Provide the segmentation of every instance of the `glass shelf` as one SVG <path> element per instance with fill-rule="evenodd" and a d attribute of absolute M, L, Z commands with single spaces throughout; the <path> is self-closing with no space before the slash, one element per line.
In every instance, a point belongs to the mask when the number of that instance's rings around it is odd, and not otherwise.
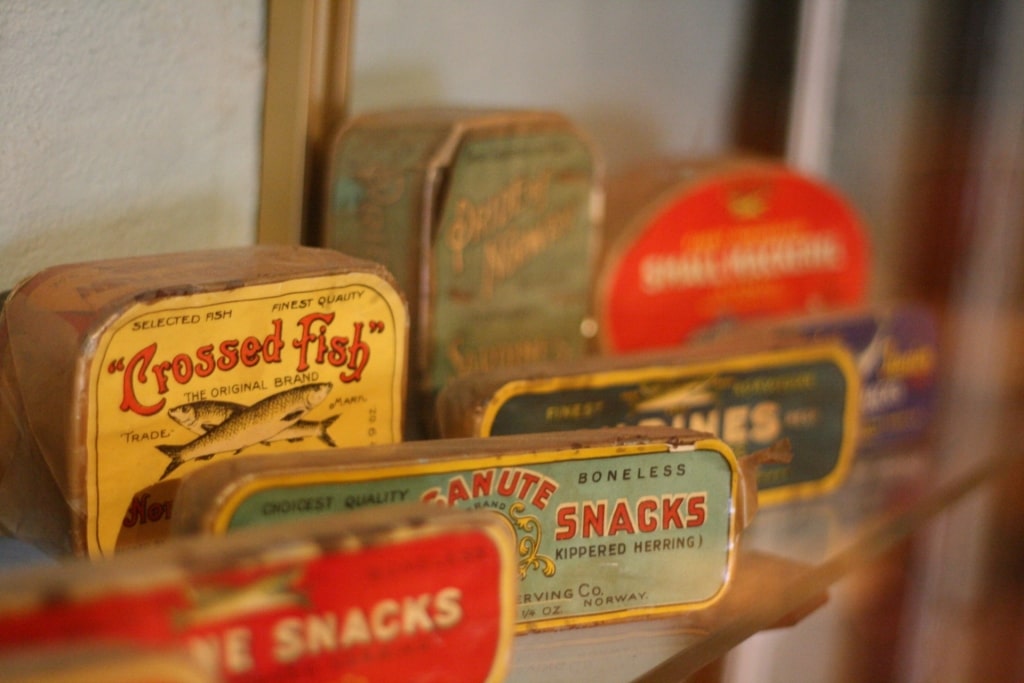
<path fill-rule="evenodd" d="M 935 516 L 948 511 L 1021 458 L 1019 450 L 992 455 L 976 452 L 970 457 L 946 458 L 940 448 L 919 448 L 898 452 L 860 456 L 845 484 L 825 498 L 761 509 L 741 538 L 734 573 L 723 596 L 709 608 L 681 616 L 550 633 L 520 635 L 515 641 L 509 681 L 568 680 L 607 681 L 681 681 L 713 663 L 752 635 L 768 629 L 791 626 L 827 602 L 831 586 L 906 539 Z M 993 420 L 1001 411 L 986 411 Z"/>
<path fill-rule="evenodd" d="M 997 406 L 994 399 L 974 399 L 956 413 L 962 417 L 964 433 L 955 428 L 943 438 L 940 446 L 858 456 L 845 484 L 826 497 L 761 509 L 740 539 L 734 569 L 724 595 L 709 608 L 675 617 L 518 636 L 514 642 L 508 682 L 567 680 L 606 681 L 682 681 L 726 655 L 734 647 L 763 630 L 790 627 L 828 602 L 831 587 L 923 528 L 933 518 L 949 511 L 1021 460 L 1023 447 L 1005 448 L 1012 440 L 999 436 L 1024 416 L 1024 400 L 1010 407 Z M 970 444 L 969 450 L 948 448 L 950 442 Z M 958 434 L 987 434 L 987 438 L 961 439 Z M 19 558 L 24 562 L 42 561 L 37 556 Z"/>

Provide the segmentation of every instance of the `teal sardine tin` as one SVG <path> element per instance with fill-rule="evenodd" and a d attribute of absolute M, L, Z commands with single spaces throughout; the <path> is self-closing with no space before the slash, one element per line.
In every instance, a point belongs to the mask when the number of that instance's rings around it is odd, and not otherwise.
<path fill-rule="evenodd" d="M 490 511 L 502 517 L 516 535 L 519 588 L 516 616 L 520 631 L 545 630 L 675 613 L 709 606 L 726 591 L 734 560 L 736 539 L 756 511 L 756 469 L 762 462 L 788 458 L 787 448 L 763 451 L 739 462 L 725 442 L 691 430 L 634 427 L 542 435 L 424 441 L 319 454 L 312 458 L 264 458 L 213 464 L 183 482 L 175 528 L 183 532 L 204 531 L 218 533 L 290 519 L 416 502 L 460 509 Z"/>

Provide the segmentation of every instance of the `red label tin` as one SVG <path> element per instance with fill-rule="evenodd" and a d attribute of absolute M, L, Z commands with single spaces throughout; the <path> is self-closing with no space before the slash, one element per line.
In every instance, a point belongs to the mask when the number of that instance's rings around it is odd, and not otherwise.
<path fill-rule="evenodd" d="M 189 653 L 224 682 L 293 682 L 397 680 L 494 681 L 503 679 L 511 641 L 513 581 L 510 536 L 496 518 L 452 518 L 442 525 L 420 510 L 418 519 L 363 535 L 309 537 L 304 529 L 319 528 L 308 520 L 290 530 L 292 541 L 279 534 L 262 549 L 249 545 L 244 552 L 227 555 L 216 551 L 222 544 L 203 539 L 212 553 L 194 545 L 180 552 L 180 567 L 165 553 L 149 562 L 143 553 L 92 566 L 60 566 L 36 576 L 25 575 L 0 591 L 0 656 L 30 647 L 70 647 L 103 642 L 138 647 L 176 647 Z M 340 524 L 325 517 L 321 527 Z"/>
<path fill-rule="evenodd" d="M 674 346 L 686 341 L 695 332 L 726 320 L 813 310 L 862 303 L 868 280 L 869 255 L 863 227 L 850 207 L 836 192 L 811 179 L 777 165 L 759 164 L 706 173 L 672 188 L 639 208 L 615 249 L 603 265 L 600 308 L 603 343 L 608 350 L 623 351 Z"/>

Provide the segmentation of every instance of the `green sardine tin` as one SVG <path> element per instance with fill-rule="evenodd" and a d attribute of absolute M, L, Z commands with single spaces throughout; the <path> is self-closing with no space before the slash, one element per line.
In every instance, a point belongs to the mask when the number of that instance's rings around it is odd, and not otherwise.
<path fill-rule="evenodd" d="M 483 376 L 451 383 L 439 399 L 442 436 L 491 436 L 631 425 L 662 425 L 708 432 L 726 441 L 739 457 L 788 437 L 795 455 L 791 463 L 764 466 L 758 473 L 759 499 L 763 505 L 823 494 L 839 485 L 848 472 L 855 450 L 859 381 L 849 352 L 831 343 L 725 356 L 711 360 L 673 362 L 669 356 L 645 357 L 638 361 L 620 359 L 613 369 L 564 369 L 491 382 Z M 473 420 L 452 416 L 460 412 L 476 416 Z M 470 427 L 472 434 L 459 432 Z"/>
<path fill-rule="evenodd" d="M 593 343 L 582 331 L 590 315 L 590 292 L 596 260 L 597 240 L 595 228 L 600 212 L 599 170 L 591 144 L 564 116 L 551 111 L 427 110 L 370 113 L 353 119 L 340 131 L 331 154 L 329 205 L 323 239 L 325 246 L 382 263 L 391 271 L 413 305 L 413 389 L 431 400 L 450 378 L 472 371 L 539 361 L 582 357 Z"/>
<path fill-rule="evenodd" d="M 202 500 L 217 500 L 215 513 L 205 517 L 205 526 L 217 533 L 304 516 L 334 513 L 413 501 L 462 509 L 487 510 L 501 516 L 515 533 L 520 584 L 516 614 L 519 631 L 542 630 L 669 614 L 705 607 L 724 594 L 734 561 L 734 540 L 753 509 L 746 508 L 754 494 L 741 488 L 747 467 L 740 468 L 731 449 L 722 441 L 682 430 L 690 439 L 668 437 L 571 443 L 572 435 L 561 435 L 563 447 L 522 448 L 494 456 L 497 442 L 528 443 L 518 439 L 461 439 L 383 447 L 407 453 L 398 461 L 375 464 L 381 457 L 354 466 L 342 464 L 342 458 L 318 453 L 316 461 L 292 467 L 265 458 L 237 464 L 235 479 L 217 474 L 217 468 L 196 473 L 196 479 L 227 482 L 221 489 L 184 486 L 182 505 L 192 506 Z M 445 444 L 459 458 L 415 458 L 417 451 Z M 491 442 L 491 451 L 477 456 L 467 445 Z"/>
<path fill-rule="evenodd" d="M 532 361 L 583 357 L 589 341 L 579 332 L 589 310 L 594 240 L 591 211 L 594 173 L 590 150 L 572 130 L 553 129 L 522 132 L 516 135 L 494 135 L 482 131 L 467 135 L 451 166 L 449 193 L 441 213 L 433 253 L 431 304 L 433 332 L 429 347 L 430 389 L 438 392 L 451 377 L 475 370 L 509 366 Z"/>

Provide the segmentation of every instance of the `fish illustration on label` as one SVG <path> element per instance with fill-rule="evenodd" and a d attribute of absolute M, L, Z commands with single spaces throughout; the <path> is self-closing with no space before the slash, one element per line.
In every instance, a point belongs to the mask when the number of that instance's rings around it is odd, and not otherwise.
<path fill-rule="evenodd" d="M 272 395 L 233 415 L 192 441 L 182 445 L 157 444 L 157 449 L 171 459 L 161 478 L 165 478 L 184 463 L 195 460 L 206 461 L 221 453 L 230 452 L 237 453 L 254 444 L 269 441 L 297 423 L 301 417 L 324 400 L 332 388 L 332 383 L 316 383 L 292 388 Z"/>
<path fill-rule="evenodd" d="M 175 614 L 175 622 L 179 628 L 209 623 L 228 618 L 235 618 L 293 606 L 304 607 L 309 606 L 311 600 L 297 588 L 298 582 L 303 578 L 302 571 L 296 567 L 287 571 L 270 574 L 244 586 L 230 585 L 195 586 L 185 591 L 190 603 L 188 607 Z"/>
<path fill-rule="evenodd" d="M 247 409 L 247 405 L 226 401 L 207 400 L 185 404 L 171 408 L 168 412 L 168 416 L 180 425 L 201 436 L 215 428 L 229 418 Z M 265 443 L 282 440 L 295 443 L 313 437 L 329 447 L 336 447 L 337 445 L 328 431 L 339 416 L 333 415 L 323 420 L 315 421 L 301 419 L 272 438 L 265 440 Z"/>
<path fill-rule="evenodd" d="M 686 409 L 714 404 L 718 396 L 717 390 L 708 387 L 714 376 L 710 376 L 706 378 L 687 382 L 673 386 L 655 395 L 640 401 L 634 407 L 635 413 L 650 413 L 658 411 L 671 411 L 675 412 Z"/>

